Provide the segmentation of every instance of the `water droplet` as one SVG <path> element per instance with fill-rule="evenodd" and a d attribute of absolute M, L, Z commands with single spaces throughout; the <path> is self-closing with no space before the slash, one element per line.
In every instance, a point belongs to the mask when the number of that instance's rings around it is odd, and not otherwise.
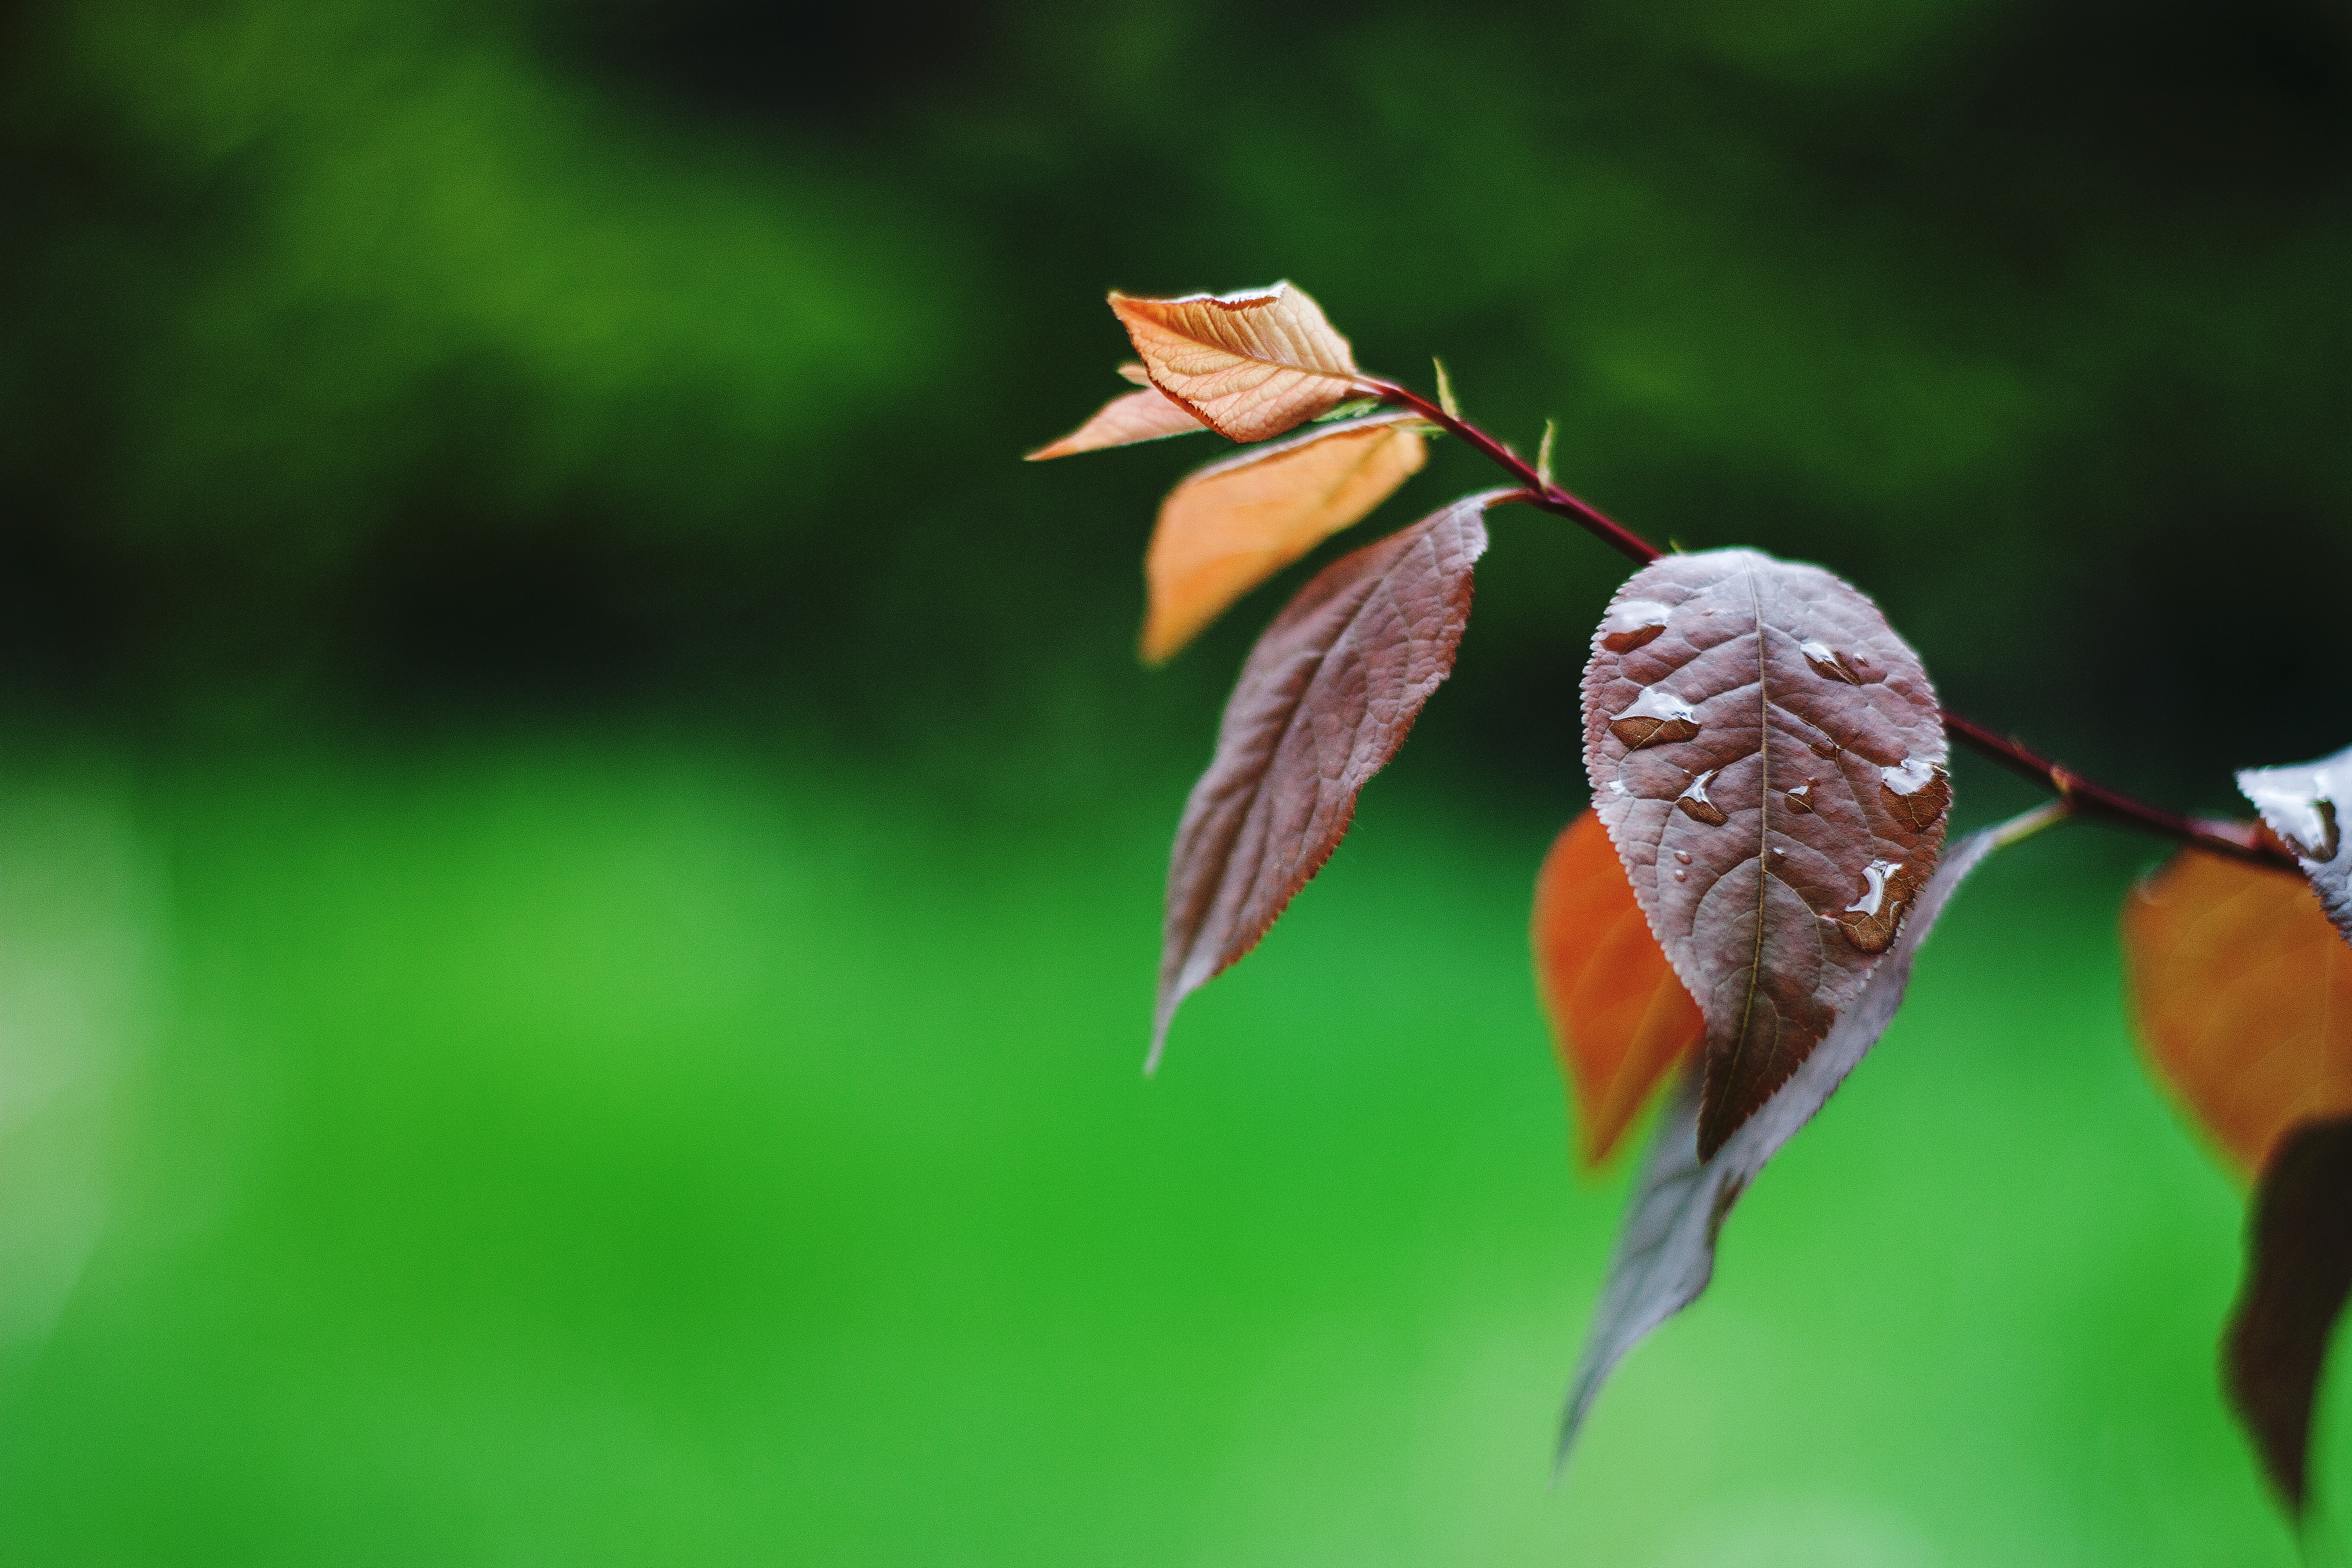
<path fill-rule="evenodd" d="M 1694 705 L 1658 687 L 1646 687 L 1623 711 L 1608 720 L 1612 734 L 1631 751 L 1654 744 L 1688 740 L 1699 733 Z"/>
<path fill-rule="evenodd" d="M 1675 881 L 1680 882 L 1686 880 L 1687 874 L 1685 870 L 1678 868 L 1673 872 L 1673 877 Z"/>
<path fill-rule="evenodd" d="M 1772 846 L 1769 850 L 1769 854 L 1774 857 L 1781 857 L 1785 852 L 1780 846 Z"/>
<path fill-rule="evenodd" d="M 1864 872 L 1864 885 L 1857 900 L 1835 918 L 1849 942 L 1866 954 L 1883 952 L 1894 940 L 1903 916 L 1918 889 L 1903 863 L 1875 859 Z"/>
<path fill-rule="evenodd" d="M 1688 865 L 1692 862 L 1693 857 L 1688 851 L 1677 849 L 1673 852 L 1674 858 L 1677 862 L 1683 865 Z"/>
<path fill-rule="evenodd" d="M 1617 795 L 1630 795 L 1630 791 L 1621 779 L 1612 779 L 1609 787 L 1612 794 Z"/>
<path fill-rule="evenodd" d="M 1862 684 L 1861 678 L 1848 663 L 1847 657 L 1818 640 L 1807 639 L 1800 643 L 1800 651 L 1814 672 L 1823 678 L 1853 685 Z"/>
<path fill-rule="evenodd" d="M 1899 765 L 1880 768 L 1885 805 L 1899 818 L 1923 833 L 1932 828 L 1948 807 L 1952 796 L 1948 772 L 1941 766 L 1916 759 L 1907 759 Z"/>
<path fill-rule="evenodd" d="M 1641 647 L 1665 631 L 1670 615 L 1669 606 L 1654 601 L 1633 600 L 1612 606 L 1602 622 L 1600 634 L 1601 647 L 1622 654 Z"/>
<path fill-rule="evenodd" d="M 1727 814 L 1708 798 L 1706 785 L 1718 771 L 1711 769 L 1696 776 L 1675 800 L 1675 804 L 1687 816 L 1708 826 L 1723 826 L 1727 820 Z"/>
<path fill-rule="evenodd" d="M 1809 777 L 1803 784 L 1786 792 L 1787 804 L 1792 811 L 1801 814 L 1813 814 L 1815 809 L 1810 795 L 1815 782 Z"/>

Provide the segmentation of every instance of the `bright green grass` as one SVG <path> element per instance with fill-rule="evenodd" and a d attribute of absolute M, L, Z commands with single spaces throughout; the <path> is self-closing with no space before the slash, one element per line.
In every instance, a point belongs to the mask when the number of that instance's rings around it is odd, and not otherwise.
<path fill-rule="evenodd" d="M 1180 785 L 1025 828 L 880 781 L 617 743 L 495 747 L 427 763 L 310 756 L 12 787 L 0 801 L 1 1049 L 0 1560 L 29 1563 L 927 1563 L 2266 1564 L 2294 1557 L 2213 1388 L 2213 1342 L 2235 1274 L 2239 1201 L 2137 1073 L 2121 1028 L 2109 911 L 2136 847 L 2081 828 L 2046 836 L 1981 875 L 1923 959 L 1909 1013 L 1728 1224 L 1717 1289 L 1627 1363 L 1560 1489 L 1548 1488 L 1550 1432 L 1622 1194 L 1577 1179 L 1524 964 L 1522 906 L 1544 827 L 1453 810 L 1408 782 L 1374 789 L 1357 836 L 1258 954 L 1188 1006 L 1158 1080 L 1140 1078 L 1162 847 Z"/>

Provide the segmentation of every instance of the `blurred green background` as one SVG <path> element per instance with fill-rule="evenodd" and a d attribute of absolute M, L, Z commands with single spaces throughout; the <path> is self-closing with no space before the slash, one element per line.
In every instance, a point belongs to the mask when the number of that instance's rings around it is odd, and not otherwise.
<path fill-rule="evenodd" d="M 1887 1042 L 1738 1210 L 1716 1289 L 1620 1373 L 1560 1488 L 1546 1485 L 1551 1426 L 1623 1193 L 1577 1175 L 1524 956 L 1525 900 L 1542 847 L 1582 802 L 1573 683 L 1620 562 L 1552 519 L 1500 514 L 1460 668 L 1330 868 L 1257 955 L 1189 1005 L 1159 1079 L 1140 1079 L 1165 845 L 1236 663 L 1301 566 L 1161 673 L 1135 667 L 1139 552 L 1160 489 L 1207 451 L 1188 442 L 1035 468 L 1013 460 L 1119 389 L 1103 293 L 1300 281 L 1377 368 L 1414 380 L 1443 353 L 1474 415 L 1526 447 L 1557 416 L 1563 479 L 1651 536 L 1820 559 L 1877 595 L 1960 708 L 2167 803 L 2228 811 L 2231 766 L 2310 758 L 2346 740 L 2352 494 L 2352 12 L 2339 0 L 1788 0 L 1271 11 L 1229 3 L 753 5 L 745 0 L 14 0 L 0 16 L 0 1561 L 15 1563 L 2267 1563 L 2296 1557 L 2215 1389 L 2213 1341 L 2235 1285 L 2241 1197 L 2136 1067 L 2118 1003 L 2114 903 L 2156 847 L 2087 826 L 2040 838 L 1983 872 L 1941 930 Z M 2330 1389 L 2318 1459 L 2320 1556 L 2343 1557 L 2352 1390 Z M 1445 450 L 1382 517 L 1411 517 L 1486 477 Z M 2024 805 L 2022 788 L 1964 762 L 1962 825 Z"/>

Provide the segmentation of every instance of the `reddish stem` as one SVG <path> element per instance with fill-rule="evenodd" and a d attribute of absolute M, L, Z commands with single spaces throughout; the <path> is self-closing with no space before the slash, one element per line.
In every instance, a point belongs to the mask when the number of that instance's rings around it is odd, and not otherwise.
<path fill-rule="evenodd" d="M 1949 737 L 2056 795 L 2072 812 L 2123 823 L 2168 838 L 2241 860 L 2301 876 L 2294 859 L 2261 838 L 2249 825 L 2196 820 L 2151 805 L 2081 775 L 1947 708 L 1941 714 Z M 1403 386 L 1368 378 L 1363 384 L 1384 403 L 1405 408 L 1459 438 L 1506 470 L 1526 488 L 1507 498 L 1570 518 L 1641 565 L 1659 559 L 1661 551 L 1578 497 L 1549 482 L 1503 442 Z"/>

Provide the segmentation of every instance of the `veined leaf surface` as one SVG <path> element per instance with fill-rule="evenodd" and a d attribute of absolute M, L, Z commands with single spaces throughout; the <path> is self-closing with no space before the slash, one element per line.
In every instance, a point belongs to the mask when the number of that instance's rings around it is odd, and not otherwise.
<path fill-rule="evenodd" d="M 1171 299 L 1140 298 L 1113 291 L 1108 302 L 1128 331 L 1153 384 L 1218 431 L 1237 441 L 1255 441 L 1281 434 L 1338 405 L 1355 393 L 1360 376 L 1348 342 L 1329 325 L 1317 303 L 1287 282 L 1223 296 L 1202 294 Z"/>
<path fill-rule="evenodd" d="M 1431 692 L 1449 675 L 1471 604 L 1473 565 L 1486 548 L 1483 512 L 1504 490 L 1465 499 L 1334 563 L 1308 582 L 1265 633 L 1244 668 L 1221 724 L 1214 758 L 1189 798 L 1171 856 L 1151 1062 L 1156 1064 L 1173 1013 L 1185 996 L 1248 952 L 1345 836 L 1360 789 L 1396 752 Z"/>
<path fill-rule="evenodd" d="M 1654 1330 L 1701 1295 L 1711 1279 L 1717 1232 L 1731 1207 L 1767 1162 L 1813 1117 L 1885 1031 L 1901 1004 L 1916 952 L 1961 881 L 2032 814 L 2014 824 L 1973 834 L 1957 845 L 1918 897 L 1898 936 L 1831 1031 L 1781 1087 L 1716 1151 L 1702 1155 L 1698 1139 L 1704 1094 L 1701 1073 L 1688 1071 L 1655 1128 L 1618 1237 L 1562 1419 L 1557 1457 L 1563 1465 L 1603 1383 L 1621 1359 Z"/>
<path fill-rule="evenodd" d="M 2121 921 L 2128 994 L 2139 1035 L 2157 1075 L 2241 1171 L 2259 1171 L 2280 1139 L 2299 1122 L 2352 1113 L 2352 951 L 2330 923 L 2313 888 L 2288 873 L 2186 848 L 2126 896 Z"/>
<path fill-rule="evenodd" d="M 1424 465 L 1425 444 L 1410 414 L 1386 414 L 1335 424 L 1213 464 L 1181 481 L 1163 502 L 1145 561 L 1150 604 L 1142 641 L 1143 658 L 1155 664 L 1171 657 L 1244 595 L 1330 536 L 1363 518 Z"/>
<path fill-rule="evenodd" d="M 1652 934 L 1620 861 L 1597 815 L 1588 809 L 1559 835 L 1538 874 L 1530 933 L 1538 990 L 1575 1106 L 1581 1157 L 1589 1169 L 1605 1161 L 1660 1081 L 1704 1039 L 1704 1019 Z"/>
<path fill-rule="evenodd" d="M 1583 683 L 1586 758 L 1595 802 L 1653 931 L 1707 1020 L 1707 1056 L 1698 1152 L 1709 1156 L 1797 1070 L 1862 988 L 1936 867 L 1950 798 L 1945 736 L 1935 695 L 1917 658 L 1866 597 L 1826 571 L 1740 549 L 1663 557 L 1627 580 L 1596 634 Z"/>

